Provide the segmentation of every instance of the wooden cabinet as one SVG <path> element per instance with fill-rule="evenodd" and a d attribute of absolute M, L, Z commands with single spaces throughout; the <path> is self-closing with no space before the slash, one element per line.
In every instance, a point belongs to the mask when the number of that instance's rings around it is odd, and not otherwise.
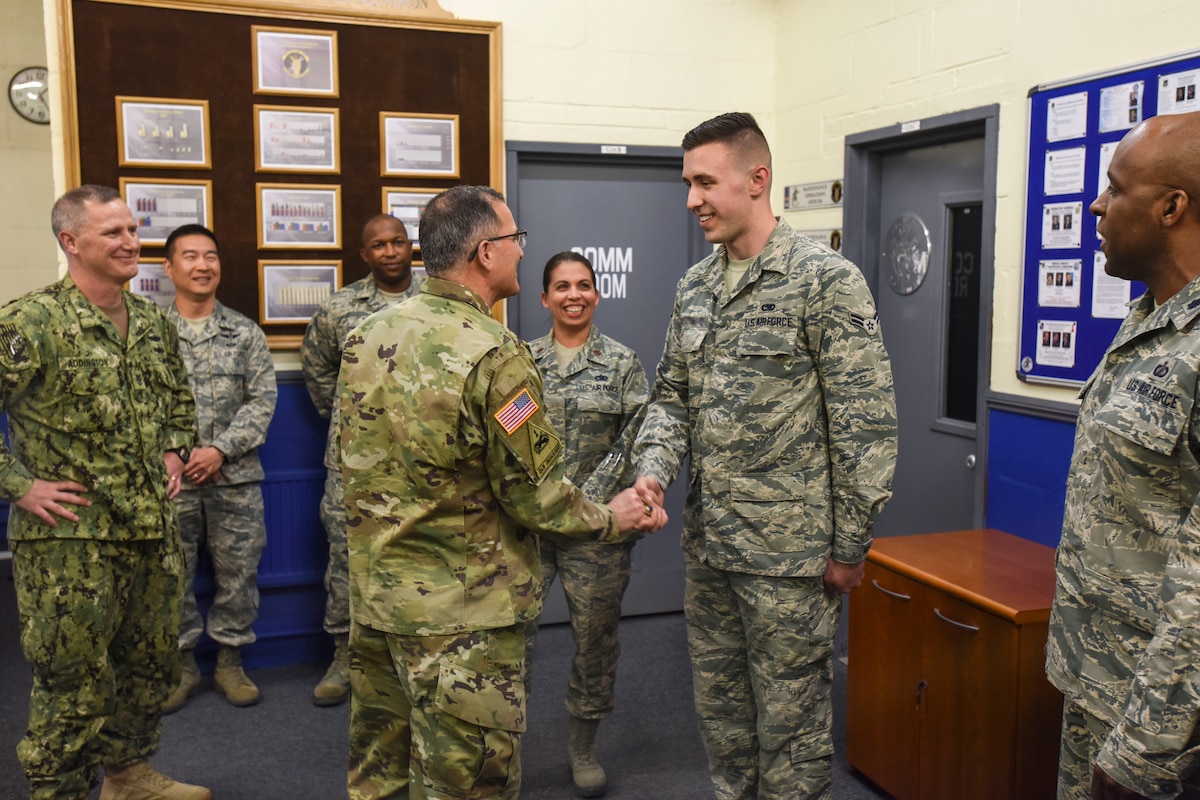
<path fill-rule="evenodd" d="M 863 586 L 850 595 L 847 734 L 847 757 L 850 764 L 898 800 L 1000 800 L 1035 800 L 1054 797 L 1062 698 L 1044 677 L 1044 649 L 1054 585 L 1053 549 L 996 530 L 977 530 L 877 539 L 869 554 Z"/>

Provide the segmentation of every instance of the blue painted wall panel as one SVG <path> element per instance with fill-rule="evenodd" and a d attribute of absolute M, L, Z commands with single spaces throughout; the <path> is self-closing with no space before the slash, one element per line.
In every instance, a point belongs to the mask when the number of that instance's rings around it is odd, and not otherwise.
<path fill-rule="evenodd" d="M 1065 502 L 1065 487 L 1074 436 L 1074 424 L 993 409 L 990 413 L 990 436 L 988 458 L 986 525 L 1054 547 L 1059 539 Z"/>

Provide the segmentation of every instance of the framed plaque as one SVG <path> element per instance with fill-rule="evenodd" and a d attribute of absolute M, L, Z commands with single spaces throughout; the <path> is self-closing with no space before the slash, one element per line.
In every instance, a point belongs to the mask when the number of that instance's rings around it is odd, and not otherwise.
<path fill-rule="evenodd" d="M 138 233 L 143 245 L 163 245 L 172 230 L 186 224 L 198 224 L 212 229 L 212 180 L 159 179 L 143 180 L 123 177 L 118 180 L 120 193 L 133 214 L 138 226 Z"/>
<path fill-rule="evenodd" d="M 174 302 L 176 291 L 173 283 L 166 273 L 165 267 L 162 261 L 139 261 L 137 274 L 126 286 L 131 293 L 149 300 L 153 302 L 161 308 L 166 308 Z"/>
<path fill-rule="evenodd" d="M 409 238 L 412 242 L 414 249 L 419 249 L 419 223 L 425 207 L 441 191 L 417 188 L 386 187 L 382 188 L 383 212 L 392 215 L 404 223 Z"/>
<path fill-rule="evenodd" d="M 342 265 L 341 260 L 315 261 L 259 260 L 260 324 L 265 325 L 307 323 L 325 300 L 341 287 Z"/>
<path fill-rule="evenodd" d="M 337 60 L 337 32 L 330 30 L 299 29 L 252 25 L 253 93 L 258 94 L 277 94 L 334 97 L 339 96 Z"/>
<path fill-rule="evenodd" d="M 341 249 L 340 225 L 341 185 L 285 184 L 258 183 L 256 187 L 256 197 L 258 228 L 258 248 L 263 249 Z"/>
<path fill-rule="evenodd" d="M 209 169 L 211 165 L 209 146 L 209 108 L 207 100 L 193 100 L 116 96 L 117 137 L 119 150 L 118 159 L 119 166 Z"/>
<path fill-rule="evenodd" d="M 409 114 L 380 112 L 381 174 L 387 176 L 457 178 L 460 174 L 459 159 L 459 116 L 455 114 Z"/>
<path fill-rule="evenodd" d="M 261 172 L 293 172 L 340 173 L 339 142 L 339 109 L 254 105 L 254 123 L 256 147 L 255 170 Z"/>

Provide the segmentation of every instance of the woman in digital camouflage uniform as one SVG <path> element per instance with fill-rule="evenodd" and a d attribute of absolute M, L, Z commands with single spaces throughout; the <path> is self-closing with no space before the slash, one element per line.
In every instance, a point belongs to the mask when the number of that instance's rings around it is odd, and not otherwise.
<path fill-rule="evenodd" d="M 542 303 L 551 313 L 552 331 L 529 344 L 543 377 L 548 415 L 565 442 L 566 475 L 594 502 L 605 502 L 634 479 L 629 451 L 644 416 L 649 384 L 636 352 L 600 332 L 591 322 L 600 297 L 591 263 L 581 254 L 567 251 L 552 256 L 544 269 Z M 565 702 L 571 718 L 568 748 L 572 776 L 578 795 L 585 797 L 599 797 L 606 789 L 605 773 L 593 756 L 593 743 L 600 720 L 611 714 L 619 646 L 617 632 L 623 595 L 629 581 L 632 541 L 620 544 L 541 538 L 542 588 L 545 595 L 556 575 L 560 578 L 567 600 L 576 647 Z M 529 624 L 528 649 L 533 649 L 538 624 Z"/>

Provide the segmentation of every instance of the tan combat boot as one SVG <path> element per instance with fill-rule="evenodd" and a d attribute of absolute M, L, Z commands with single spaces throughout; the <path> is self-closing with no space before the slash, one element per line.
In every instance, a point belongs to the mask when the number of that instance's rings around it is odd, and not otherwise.
<path fill-rule="evenodd" d="M 180 683 L 164 703 L 162 708 L 163 714 L 170 714 L 182 708 L 190 697 L 197 691 L 201 682 L 201 674 L 194 655 L 194 651 L 189 649 L 181 651 L 182 669 Z"/>
<path fill-rule="evenodd" d="M 230 704 L 239 707 L 249 706 L 259 702 L 260 696 L 258 688 L 246 675 L 242 668 L 239 648 L 226 646 L 221 646 L 218 656 L 217 668 L 214 677 L 214 688 L 227 699 Z"/>
<path fill-rule="evenodd" d="M 104 780 L 99 800 L 211 800 L 212 795 L 209 789 L 175 781 L 154 770 L 148 763 L 143 761 L 119 770 L 106 767 Z"/>
<path fill-rule="evenodd" d="M 349 694 L 349 669 L 348 634 L 334 634 L 335 642 L 335 653 L 332 661 L 323 678 L 313 690 L 313 703 L 318 706 L 331 706 L 340 704 L 346 700 Z"/>
<path fill-rule="evenodd" d="M 607 786 L 605 772 L 595 759 L 593 754 L 595 737 L 600 721 L 580 719 L 572 716 L 570 722 L 568 749 L 573 784 L 577 795 L 587 798 L 599 797 L 605 794 Z"/>

